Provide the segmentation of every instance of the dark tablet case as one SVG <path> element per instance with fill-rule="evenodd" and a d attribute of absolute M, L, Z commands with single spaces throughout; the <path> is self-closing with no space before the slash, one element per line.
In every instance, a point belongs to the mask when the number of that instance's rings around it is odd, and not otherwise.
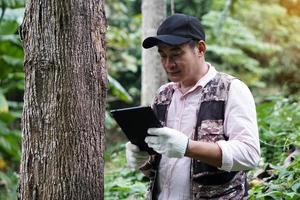
<path fill-rule="evenodd" d="M 135 144 L 136 145 L 143 151 L 147 151 L 151 155 L 156 153 L 152 148 L 148 147 L 148 146 L 144 141 L 145 137 L 148 135 L 147 130 L 148 128 L 157 127 L 155 128 L 162 127 L 162 126 L 150 106 L 141 106 L 137 107 L 134 107 L 121 109 L 111 110 L 111 113 L 113 117 L 121 128 L 131 143 Z"/>

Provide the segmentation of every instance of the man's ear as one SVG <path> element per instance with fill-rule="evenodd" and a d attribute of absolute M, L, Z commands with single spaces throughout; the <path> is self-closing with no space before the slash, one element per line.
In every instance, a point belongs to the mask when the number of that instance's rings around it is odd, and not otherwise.
<path fill-rule="evenodd" d="M 202 40 L 201 39 L 198 43 L 198 48 L 200 55 L 204 56 L 203 55 L 205 54 L 206 50 L 206 45 L 204 41 Z"/>

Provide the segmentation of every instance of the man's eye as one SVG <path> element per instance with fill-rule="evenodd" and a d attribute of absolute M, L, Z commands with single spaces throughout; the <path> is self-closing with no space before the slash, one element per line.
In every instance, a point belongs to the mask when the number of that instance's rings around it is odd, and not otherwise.
<path fill-rule="evenodd" d="M 173 58 L 176 58 L 180 56 L 180 54 L 174 54 L 169 57 Z"/>
<path fill-rule="evenodd" d="M 179 56 L 183 53 L 180 52 L 176 52 L 171 56 L 175 57 Z"/>

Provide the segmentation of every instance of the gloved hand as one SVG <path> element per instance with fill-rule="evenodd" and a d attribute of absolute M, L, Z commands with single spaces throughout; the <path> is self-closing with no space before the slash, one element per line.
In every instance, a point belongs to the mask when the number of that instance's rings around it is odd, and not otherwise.
<path fill-rule="evenodd" d="M 143 165 L 149 158 L 149 154 L 147 152 L 143 151 L 140 150 L 138 146 L 135 145 L 130 142 L 127 142 L 125 146 L 126 148 L 126 158 L 128 167 L 133 169 L 137 169 Z"/>
<path fill-rule="evenodd" d="M 148 133 L 154 136 L 148 136 L 145 138 L 145 142 L 147 143 L 149 147 L 151 147 L 158 153 L 163 154 L 170 158 L 180 158 L 184 156 L 187 148 L 188 142 L 188 137 L 184 134 L 179 131 L 166 127 L 162 127 L 164 128 L 150 128 L 148 129 Z"/>

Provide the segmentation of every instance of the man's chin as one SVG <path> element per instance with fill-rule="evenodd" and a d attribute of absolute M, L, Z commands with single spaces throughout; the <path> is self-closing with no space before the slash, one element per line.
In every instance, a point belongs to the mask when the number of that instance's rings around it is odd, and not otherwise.
<path fill-rule="evenodd" d="M 180 79 L 179 78 L 169 77 L 167 78 L 172 82 L 176 82 L 174 83 L 180 82 Z"/>
<path fill-rule="evenodd" d="M 180 82 L 180 77 L 178 76 L 173 76 L 169 75 L 168 78 L 170 81 L 175 82 Z"/>

